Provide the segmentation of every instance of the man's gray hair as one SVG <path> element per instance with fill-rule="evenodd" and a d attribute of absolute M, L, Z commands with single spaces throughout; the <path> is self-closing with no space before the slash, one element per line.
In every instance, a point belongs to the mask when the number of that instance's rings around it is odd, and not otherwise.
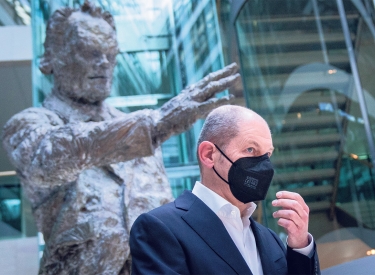
<path fill-rule="evenodd" d="M 224 150 L 231 140 L 239 134 L 239 128 L 238 123 L 241 119 L 242 115 L 247 111 L 251 111 L 248 109 L 240 106 L 230 105 L 225 105 L 220 107 L 213 110 L 207 117 L 201 131 L 197 144 L 197 159 L 200 166 L 200 162 L 198 152 L 199 145 L 204 141 L 209 141 L 217 145 L 220 149 Z"/>

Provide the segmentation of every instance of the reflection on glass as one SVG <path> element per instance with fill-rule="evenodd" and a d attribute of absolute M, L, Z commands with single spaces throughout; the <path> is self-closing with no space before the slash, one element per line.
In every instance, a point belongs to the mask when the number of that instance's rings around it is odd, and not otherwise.
<path fill-rule="evenodd" d="M 237 35 L 247 105 L 263 116 L 269 123 L 273 136 L 275 151 L 272 157 L 276 172 L 264 209 L 265 217 L 264 222 L 273 229 L 280 230 L 271 214 L 274 210 L 270 204 L 276 191 L 285 189 L 300 193 L 308 204 L 311 212 L 310 229 L 318 243 L 322 269 L 342 262 L 366 256 L 368 250 L 375 247 L 375 213 L 371 210 L 375 205 L 374 178 L 366 134 L 352 74 L 336 1 L 299 0 L 279 1 L 247 1 L 240 12 L 235 24 Z M 375 113 L 375 88 L 374 77 L 370 76 L 375 60 L 373 28 L 363 11 L 358 9 L 358 1 L 344 1 L 347 19 L 362 81 L 371 124 L 374 125 Z M 332 238 L 332 232 L 336 232 L 336 236 L 351 236 L 359 244 L 360 250 L 346 251 L 345 256 L 339 246 L 345 244 L 346 237 Z M 373 233 L 371 237 L 358 239 L 354 233 L 348 233 L 349 228 L 368 229 Z M 329 256 L 333 253 L 338 260 L 334 261 Z"/>
<path fill-rule="evenodd" d="M 360 107 L 353 79 L 336 0 L 261 0 L 246 2 L 241 11 L 235 25 L 239 44 L 239 56 L 247 105 L 265 117 L 272 130 L 275 150 L 272 160 L 276 167 L 276 175 L 270 190 L 268 200 L 257 209 L 263 209 L 256 218 L 276 230 L 280 230 L 271 216 L 273 210 L 269 202 L 279 189 L 294 190 L 304 196 L 311 210 L 310 230 L 318 242 L 322 268 L 360 257 L 370 256 L 375 246 L 375 207 L 374 174 Z M 114 77 L 112 95 L 108 102 L 125 112 L 158 107 L 184 87 L 198 80 L 208 73 L 223 67 L 222 49 L 217 14 L 218 9 L 222 25 L 222 36 L 227 30 L 225 25 L 229 20 L 230 5 L 235 1 L 226 0 L 216 1 L 211 0 L 191 1 L 187 0 L 140 1 L 124 0 L 120 1 L 98 0 L 94 2 L 115 15 L 120 51 Z M 346 17 L 355 54 L 373 134 L 375 133 L 375 79 L 373 75 L 375 63 L 373 0 L 344 0 Z M 190 132 L 172 138 L 163 144 L 163 156 L 175 197 L 185 188 L 190 189 L 199 177 L 195 156 L 195 142 L 203 121 L 199 121 Z M 52 78 L 43 76 L 37 68 L 43 50 L 46 22 L 56 7 L 65 6 L 77 7 L 84 0 L 32 0 L 34 46 L 33 81 L 34 105 L 38 106 L 52 86 Z M 233 41 L 224 41 L 225 55 L 233 45 Z M 359 248 L 356 253 L 352 253 L 351 247 Z M 237 90 L 236 96 L 241 97 L 242 91 Z M 244 104 L 240 98 L 236 104 Z"/>

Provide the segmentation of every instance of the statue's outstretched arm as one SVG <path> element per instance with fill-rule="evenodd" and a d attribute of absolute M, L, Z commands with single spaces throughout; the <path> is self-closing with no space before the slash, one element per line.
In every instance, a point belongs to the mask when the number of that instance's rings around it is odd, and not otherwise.
<path fill-rule="evenodd" d="M 205 116 L 214 108 L 229 103 L 232 97 L 228 96 L 219 99 L 214 97 L 216 93 L 231 87 L 241 78 L 237 72 L 238 68 L 236 64 L 232 64 L 219 71 L 210 74 L 197 83 L 188 87 L 157 110 L 142 110 L 113 119 L 101 122 L 81 122 L 64 124 L 62 120 L 54 113 L 44 108 L 30 108 L 14 116 L 4 127 L 3 144 L 12 162 L 22 176 L 42 185 L 55 185 L 75 180 L 84 169 L 103 166 L 140 157 L 152 155 L 157 147 L 172 135 L 181 133 L 189 128 L 196 120 Z"/>
<path fill-rule="evenodd" d="M 156 125 L 155 130 L 152 135 L 154 140 L 157 142 L 162 143 L 172 135 L 181 133 L 187 130 L 196 120 L 204 117 L 213 109 L 222 105 L 229 104 L 234 96 L 232 95 L 226 96 L 219 98 L 215 98 L 215 94 L 231 87 L 239 81 L 241 76 L 237 73 L 238 67 L 236 63 L 233 63 L 218 71 L 211 73 L 195 84 L 189 86 L 176 96 L 167 102 L 159 109 L 155 111 L 154 119 Z"/>
<path fill-rule="evenodd" d="M 98 122 L 81 122 L 64 124 L 56 114 L 44 108 L 30 108 L 14 116 L 4 127 L 3 140 L 4 147 L 13 163 L 22 176 L 34 181 L 49 185 L 75 180 L 81 171 L 94 166 L 98 167 L 121 161 L 125 161 L 153 154 L 155 147 L 151 140 L 150 130 L 154 128 L 154 122 L 151 117 L 151 110 L 144 110 L 125 115 L 108 121 Z"/>

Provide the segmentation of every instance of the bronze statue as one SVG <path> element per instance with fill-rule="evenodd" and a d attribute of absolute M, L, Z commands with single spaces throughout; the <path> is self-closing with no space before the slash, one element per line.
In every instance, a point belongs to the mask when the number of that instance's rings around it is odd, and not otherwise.
<path fill-rule="evenodd" d="M 188 87 L 157 110 L 146 109 L 127 114 L 123 113 L 103 102 L 110 92 L 115 59 L 118 49 L 114 24 L 112 16 L 86 1 L 80 9 L 62 8 L 56 11 L 48 22 L 44 55 L 41 61 L 40 68 L 43 74 L 54 74 L 54 87 L 41 108 L 29 108 L 13 116 L 4 127 L 3 144 L 16 170 L 32 207 L 38 229 L 42 232 L 46 243 L 39 274 L 128 274 L 129 266 L 126 262 L 129 258 L 128 233 L 137 215 L 170 201 L 172 197 L 162 159 L 160 145 L 172 135 L 185 131 L 198 119 L 203 117 L 215 107 L 229 103 L 232 97 L 214 98 L 215 94 L 234 85 L 240 78 L 236 64 L 230 65 L 219 71 L 210 74 L 194 85 Z"/>

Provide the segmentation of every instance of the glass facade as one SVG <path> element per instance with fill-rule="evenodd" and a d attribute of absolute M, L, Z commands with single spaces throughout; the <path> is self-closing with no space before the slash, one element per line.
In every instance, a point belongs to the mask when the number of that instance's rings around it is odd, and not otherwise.
<path fill-rule="evenodd" d="M 366 256 L 375 246 L 375 180 L 374 176 L 375 90 L 374 66 L 375 52 L 374 2 L 369 0 L 289 0 L 285 1 L 269 0 L 245 1 L 215 0 L 111 1 L 92 1 L 114 15 L 120 49 L 115 70 L 112 91 L 108 103 L 125 112 L 148 108 L 157 108 L 188 85 L 234 61 L 240 65 L 244 85 L 231 90 L 237 97 L 236 104 L 246 106 L 256 111 L 266 119 L 271 128 L 275 150 L 271 159 L 275 166 L 276 172 L 267 199 L 259 204 L 254 218 L 276 231 L 284 239 L 285 234 L 272 217 L 273 208 L 270 204 L 278 190 L 288 190 L 298 192 L 303 196 L 310 208 L 309 230 L 317 241 L 322 269 L 347 261 Z M 196 140 L 203 122 L 199 120 L 188 132 L 171 138 L 163 144 L 163 157 L 174 196 L 178 196 L 184 189 L 191 189 L 200 176 L 195 154 Z M 32 18 L 34 58 L 33 63 L 33 91 L 34 105 L 38 107 L 53 86 L 53 78 L 42 75 L 38 68 L 39 60 L 43 53 L 46 23 L 53 11 L 62 6 L 78 7 L 84 1 L 68 0 L 32 0 Z M 13 177 L 2 177 L 0 188 L 0 204 L 1 220 L 11 226 L 19 236 L 28 230 L 25 221 L 31 214 L 24 202 L 18 181 Z"/>
<path fill-rule="evenodd" d="M 23 194 L 19 179 L 15 176 L 15 172 L 2 172 L 0 175 L 0 240 L 4 239 L 28 237 L 36 235 L 36 226 L 32 215 L 30 206 L 28 201 Z"/>
<path fill-rule="evenodd" d="M 21 188 L 18 179 L 13 176 L 9 175 L 0 177 L 0 213 L 1 229 L 0 239 L 5 238 L 14 238 L 22 236 L 22 227 L 21 210 L 22 206 L 21 193 Z"/>
<path fill-rule="evenodd" d="M 209 73 L 223 67 L 223 58 L 215 0 L 195 1 L 173 1 L 169 0 L 159 1 L 102 1 L 91 1 L 113 15 L 115 20 L 120 51 L 117 57 L 117 65 L 115 69 L 111 97 L 107 99 L 108 103 L 125 112 L 129 112 L 139 109 L 159 107 L 169 99 L 177 94 L 185 87 L 199 80 Z M 191 130 L 181 135 L 172 137 L 162 145 L 165 164 L 175 197 L 185 189 L 191 189 L 199 175 L 195 152 L 196 139 L 203 121 L 198 121 Z M 39 61 L 43 53 L 43 44 L 45 37 L 46 22 L 53 11 L 62 6 L 78 7 L 84 1 L 33 1 L 34 60 L 33 67 L 33 85 L 34 105 L 38 107 L 53 86 L 53 77 L 42 75 L 38 68 Z"/>
<path fill-rule="evenodd" d="M 343 1 L 341 12 L 337 3 L 342 1 L 319 1 L 315 0 L 295 1 L 263 1 L 244 1 L 233 23 L 237 36 L 239 57 L 247 106 L 259 113 L 268 121 L 273 137 L 275 151 L 271 159 L 277 169 L 268 198 L 264 204 L 264 222 L 276 231 L 282 233 L 272 216 L 271 202 L 277 190 L 288 190 L 298 192 L 304 197 L 310 208 L 310 230 L 317 240 L 322 269 L 338 263 L 366 256 L 375 243 L 375 215 L 373 211 L 375 204 L 373 135 L 375 128 L 375 92 L 372 74 L 375 65 L 374 44 L 375 40 L 374 23 L 374 7 L 370 1 Z M 362 245 L 360 250 L 341 253 L 345 241 L 358 239 Z M 331 259 L 330 253 L 335 253 L 336 260 Z M 368 230 L 373 233 L 365 235 Z M 363 104 L 361 97 L 365 99 Z"/>

